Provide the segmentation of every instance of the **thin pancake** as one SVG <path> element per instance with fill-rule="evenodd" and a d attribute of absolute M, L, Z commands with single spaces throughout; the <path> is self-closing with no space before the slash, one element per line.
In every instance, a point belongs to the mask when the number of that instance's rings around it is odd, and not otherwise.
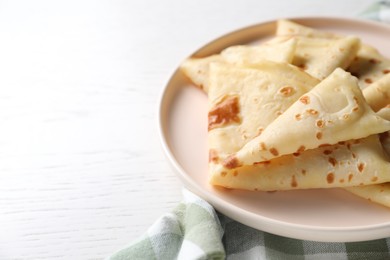
<path fill-rule="evenodd" d="M 368 185 L 390 181 L 390 165 L 388 156 L 383 150 L 377 135 L 373 135 L 359 140 L 352 140 L 333 145 L 305 151 L 301 153 L 285 155 L 265 162 L 253 165 L 245 166 L 234 169 L 221 171 L 218 164 L 212 164 L 211 184 L 237 189 L 269 191 L 299 189 L 340 187 L 346 187 L 360 185 Z"/>
<path fill-rule="evenodd" d="M 359 186 L 346 188 L 345 190 L 360 197 L 368 200 L 385 206 L 390 207 L 390 182 L 386 182 L 388 183 L 370 185 L 364 186 Z M 389 132 L 385 132 L 387 133 L 382 134 L 380 139 L 381 139 L 382 146 L 387 154 L 390 155 L 390 136 Z M 390 119 L 390 108 L 384 108 L 377 113 L 385 118 Z M 379 170 L 375 171 L 375 175 Z"/>
<path fill-rule="evenodd" d="M 339 38 L 336 34 L 324 31 L 314 29 L 297 23 L 290 20 L 282 19 L 278 20 L 277 23 L 276 36 L 303 36 L 317 38 Z"/>
<path fill-rule="evenodd" d="M 182 63 L 180 67 L 183 73 L 189 78 L 191 82 L 205 91 L 208 92 L 209 86 L 208 80 L 209 74 L 209 67 L 211 63 L 220 62 L 242 65 L 255 65 L 260 63 L 264 60 L 267 60 L 279 62 L 284 62 L 291 63 L 295 51 L 296 41 L 293 39 L 285 41 L 273 42 L 265 43 L 261 45 L 253 46 L 233 46 L 224 50 L 219 54 L 212 55 L 204 58 L 189 58 Z"/>
<path fill-rule="evenodd" d="M 387 207 L 390 207 L 390 184 L 389 182 L 387 183 L 372 185 L 345 188 L 347 191 L 362 198 L 364 198 L 372 202 L 374 202 L 383 205 Z"/>
<path fill-rule="evenodd" d="M 390 130 L 390 122 L 377 115 L 367 104 L 357 83 L 357 79 L 341 69 L 336 69 L 331 75 L 320 83 L 309 92 L 304 95 L 269 125 L 265 128 L 261 135 L 258 136 L 249 142 L 239 151 L 228 158 L 224 163 L 225 168 L 235 168 L 244 165 L 250 165 L 260 162 L 267 161 L 282 155 L 295 153 L 329 144 L 335 144 L 341 141 L 346 141 L 352 139 L 359 139 L 374 134 L 384 132 Z"/>
<path fill-rule="evenodd" d="M 315 77 L 322 80 L 332 73 L 337 68 L 346 69 L 355 58 L 360 45 L 360 40 L 355 37 L 348 37 L 336 39 L 315 38 L 305 37 L 296 37 L 298 43 L 292 64 L 293 64 L 305 70 L 306 72 Z"/>
<path fill-rule="evenodd" d="M 360 87 L 363 89 L 382 78 L 385 74 L 390 73 L 390 60 L 382 55 L 377 49 L 367 44 L 361 43 L 354 59 L 346 70 L 350 72 L 358 78 Z M 306 37 L 320 39 L 343 39 L 345 36 L 338 35 L 301 25 L 289 20 L 280 20 L 277 24 L 276 36 L 281 37 Z"/>
<path fill-rule="evenodd" d="M 390 103 L 390 73 L 389 73 L 384 76 L 370 85 L 363 89 L 363 94 L 367 102 L 375 112 L 386 106 Z"/>
<path fill-rule="evenodd" d="M 387 74 L 390 73 L 390 60 L 380 54 L 378 50 L 373 47 L 366 44 L 362 44 L 357 54 L 357 56 L 348 69 L 348 70 L 359 79 L 359 86 L 363 89 L 369 86 L 380 79 Z"/>
<path fill-rule="evenodd" d="M 268 61 L 263 61 L 256 66 L 246 67 L 218 63 L 210 65 L 210 87 L 208 95 L 209 103 L 209 134 L 208 136 L 210 149 L 214 155 L 223 158 L 227 155 L 237 151 L 246 143 L 257 135 L 270 123 L 283 112 L 302 95 L 316 85 L 319 81 L 295 67 L 285 63 L 280 63 Z"/>
<path fill-rule="evenodd" d="M 223 58 L 219 55 L 215 54 L 217 55 L 213 55 L 203 58 L 190 58 L 186 60 L 181 64 L 180 68 L 183 73 L 188 77 L 193 84 L 202 89 L 206 92 L 208 92 L 208 87 L 209 67 L 210 63 L 215 62 L 224 62 Z"/>

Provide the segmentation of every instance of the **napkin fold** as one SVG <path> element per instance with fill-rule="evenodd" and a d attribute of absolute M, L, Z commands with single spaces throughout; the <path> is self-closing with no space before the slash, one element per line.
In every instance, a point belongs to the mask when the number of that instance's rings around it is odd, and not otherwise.
<path fill-rule="evenodd" d="M 213 207 L 201 198 L 184 189 L 183 194 L 183 200 L 172 212 L 164 214 L 148 229 L 146 233 L 137 240 L 107 258 L 111 260 L 158 259 L 216 259 L 290 259 L 318 260 L 323 259 L 344 259 L 348 260 L 355 259 L 390 259 L 390 238 L 360 242 L 338 243 L 330 243 L 293 239 L 271 234 L 257 230 L 235 221 L 215 211 Z M 390 0 L 376 2 L 361 14 L 361 17 L 390 23 Z"/>
<path fill-rule="evenodd" d="M 252 228 L 231 219 L 215 211 L 212 206 L 199 197 L 183 188 L 183 200 L 172 212 L 164 214 L 152 225 L 142 237 L 111 256 L 109 260 L 165 259 L 192 260 L 190 259 L 203 260 L 209 259 L 216 260 L 222 259 L 237 260 L 248 259 L 309 260 L 336 259 L 343 260 L 390 259 L 390 238 L 359 242 L 337 243 L 331 243 L 294 239 L 275 235 Z"/>
<path fill-rule="evenodd" d="M 170 213 L 165 214 L 156 221 L 148 230 L 145 234 L 136 241 L 113 255 L 108 259 L 112 260 L 157 259 L 177 259 L 181 260 L 194 259 L 225 259 L 225 254 L 224 247 L 222 243 L 223 229 L 216 212 L 210 204 L 187 190 L 183 189 L 183 201 Z"/>

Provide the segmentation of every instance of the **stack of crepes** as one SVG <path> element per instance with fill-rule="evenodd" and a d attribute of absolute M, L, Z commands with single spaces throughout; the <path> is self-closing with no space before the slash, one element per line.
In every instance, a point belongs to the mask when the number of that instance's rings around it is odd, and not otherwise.
<path fill-rule="evenodd" d="M 215 55 L 199 58 L 192 57 L 183 62 L 181 69 L 192 82 L 207 93 L 209 103 L 208 122 L 209 168 L 210 184 L 233 189 L 264 191 L 341 187 L 350 192 L 377 203 L 390 207 L 390 140 L 388 132 L 390 128 L 390 60 L 381 55 L 375 48 L 364 43 L 358 37 L 337 35 L 301 25 L 289 20 L 278 20 L 276 28 L 276 35 L 270 40 L 259 45 L 232 46 Z"/>

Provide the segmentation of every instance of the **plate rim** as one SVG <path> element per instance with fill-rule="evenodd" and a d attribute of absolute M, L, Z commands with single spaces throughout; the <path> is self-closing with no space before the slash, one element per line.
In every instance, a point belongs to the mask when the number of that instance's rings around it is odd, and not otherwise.
<path fill-rule="evenodd" d="M 171 82 L 179 72 L 180 68 L 176 68 L 167 81 L 160 93 L 158 101 L 158 117 L 157 119 L 159 140 L 164 154 L 176 174 L 184 185 L 184 187 L 197 195 L 212 205 L 216 210 L 229 217 L 241 223 L 256 229 L 278 235 L 296 239 L 317 241 L 322 242 L 354 242 L 385 238 L 390 236 L 390 221 L 383 223 L 368 225 L 362 225 L 354 227 L 328 227 L 312 225 L 304 225 L 275 219 L 254 213 L 228 202 L 216 196 L 209 191 L 205 190 L 189 176 L 176 159 L 169 146 L 166 136 L 166 123 L 164 119 L 166 111 L 168 91 Z M 314 21 L 348 22 L 349 23 L 369 25 L 382 28 L 386 30 L 390 30 L 390 25 L 378 21 L 368 20 L 361 18 L 349 18 L 334 16 L 293 16 L 291 17 L 282 17 L 264 21 L 237 29 L 219 36 L 211 40 L 204 44 L 186 58 L 195 55 L 205 49 L 210 45 L 225 38 L 244 31 L 275 22 L 280 19 L 286 19 L 298 22 L 311 23 Z"/>

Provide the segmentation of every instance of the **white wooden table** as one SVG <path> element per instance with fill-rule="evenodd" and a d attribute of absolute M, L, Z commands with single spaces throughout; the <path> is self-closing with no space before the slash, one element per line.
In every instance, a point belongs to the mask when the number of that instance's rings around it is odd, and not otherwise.
<path fill-rule="evenodd" d="M 171 73 L 184 58 L 205 43 L 232 30 L 271 19 L 295 16 L 355 16 L 373 2 L 368 0 L 286 1 L 248 1 L 218 0 L 182 1 L 176 0 L 154 1 L 92 1 L 28 1 L 0 1 L 0 259 L 101 259 L 138 237 L 162 214 L 171 210 L 181 199 L 181 185 L 165 159 L 160 146 L 157 129 L 158 98 Z"/>

